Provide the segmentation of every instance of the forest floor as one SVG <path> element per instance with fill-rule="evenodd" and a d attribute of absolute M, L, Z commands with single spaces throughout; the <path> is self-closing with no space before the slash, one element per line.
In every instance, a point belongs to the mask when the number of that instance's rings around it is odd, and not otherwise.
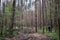
<path fill-rule="evenodd" d="M 44 34 L 43 34 L 43 30 L 41 29 L 39 29 L 37 33 L 34 32 L 34 33 L 26 33 L 25 35 L 24 33 L 21 32 L 19 32 L 19 34 L 12 38 L 8 38 L 6 40 L 59 40 L 59 38 L 58 35 L 57 35 L 58 33 L 56 33 L 54 29 L 52 30 L 52 32 L 46 31 L 46 29 L 44 30 Z M 14 34 L 16 34 L 15 32 Z M 16 31 L 15 31 L 16 32 Z"/>
<path fill-rule="evenodd" d="M 52 38 L 46 35 L 37 33 L 25 34 L 21 33 L 15 37 L 11 38 L 7 38 L 6 40 L 54 40 Z"/>

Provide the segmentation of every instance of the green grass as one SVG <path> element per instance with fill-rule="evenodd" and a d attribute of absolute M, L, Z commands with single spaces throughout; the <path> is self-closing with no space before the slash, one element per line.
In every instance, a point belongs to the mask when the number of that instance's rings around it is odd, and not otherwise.
<path fill-rule="evenodd" d="M 54 29 L 53 28 L 52 32 L 46 31 L 46 27 L 44 30 L 44 34 L 51 37 L 56 40 L 59 40 L 59 36 L 57 32 L 56 33 Z M 5 34 L 1 35 L 0 36 L 0 40 L 2 40 L 8 36 L 9 34 L 9 32 L 8 32 L 4 29 L 3 33 Z M 19 30 L 14 30 L 13 33 L 14 37 L 15 36 L 18 34 Z M 39 28 L 38 31 L 38 33 L 43 33 L 43 29 L 41 28 Z"/>
<path fill-rule="evenodd" d="M 13 35 L 15 36 L 18 35 L 19 30 L 15 29 L 17 30 L 13 31 Z"/>
<path fill-rule="evenodd" d="M 44 30 L 44 34 L 51 37 L 55 40 L 59 40 L 59 34 L 58 36 L 59 33 L 57 31 L 56 33 L 54 29 L 52 29 L 52 32 L 46 31 L 46 27 Z M 39 34 L 40 33 L 43 33 L 43 29 L 41 28 L 42 29 L 38 29 Z"/>
<path fill-rule="evenodd" d="M 0 33 L 0 40 L 4 40 L 5 38 L 9 37 L 9 32 L 4 29 L 3 32 L 2 36 Z M 13 32 L 13 36 L 16 36 L 18 34 L 18 30 L 14 30 Z"/>
<path fill-rule="evenodd" d="M 59 39 L 58 33 L 54 32 L 50 33 L 44 33 L 47 35 L 51 37 L 56 40 L 60 40 Z"/>

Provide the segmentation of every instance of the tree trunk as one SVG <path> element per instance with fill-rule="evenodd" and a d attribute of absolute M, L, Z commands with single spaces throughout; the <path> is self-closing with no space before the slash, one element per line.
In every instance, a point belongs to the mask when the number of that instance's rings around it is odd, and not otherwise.
<path fill-rule="evenodd" d="M 37 33 L 37 2 L 36 4 L 37 0 L 35 0 L 35 30 Z"/>
<path fill-rule="evenodd" d="M 14 22 L 15 10 L 15 2 L 17 1 L 13 0 L 13 4 L 12 13 L 11 24 L 10 28 L 9 29 L 10 31 L 9 32 L 10 34 L 8 35 L 12 36 L 13 34 L 13 32 Z"/>
<path fill-rule="evenodd" d="M 1 31 L 1 35 L 2 35 L 4 30 L 3 29 L 4 25 L 4 21 L 5 9 L 5 3 L 3 3 L 3 7 L 2 16 L 2 20 Z"/>
<path fill-rule="evenodd" d="M 43 22 L 43 27 L 42 25 L 43 29 L 43 34 L 44 32 L 44 10 L 45 4 L 44 6 L 45 2 L 46 1 L 42 0 L 42 16 L 43 20 L 42 18 Z"/>
<path fill-rule="evenodd" d="M 59 28 L 59 37 L 60 37 L 60 11 L 59 11 L 60 10 L 60 0 L 57 0 L 58 7 L 57 8 L 58 8 L 59 17 L 58 17 L 58 24 L 59 24 L 59 27 L 58 28 Z M 60 38 L 59 39 L 60 39 Z"/>

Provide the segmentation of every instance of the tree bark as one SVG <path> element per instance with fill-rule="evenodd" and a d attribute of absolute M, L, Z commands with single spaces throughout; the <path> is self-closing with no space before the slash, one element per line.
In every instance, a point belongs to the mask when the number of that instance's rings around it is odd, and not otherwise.
<path fill-rule="evenodd" d="M 13 4 L 12 7 L 13 5 L 12 10 L 12 16 L 11 21 L 11 25 L 9 29 L 10 31 L 9 32 L 10 34 L 8 35 L 13 36 L 13 31 L 14 23 L 15 11 L 15 4 L 16 0 L 13 0 Z"/>
<path fill-rule="evenodd" d="M 60 11 L 59 11 L 60 10 L 60 0 L 57 0 L 57 5 L 58 5 L 57 10 L 59 14 L 59 17 L 58 17 L 58 24 L 59 24 L 59 27 L 58 28 L 59 28 L 59 37 L 60 37 Z M 59 39 L 60 39 L 60 38 Z"/>
<path fill-rule="evenodd" d="M 37 0 L 35 0 L 35 30 L 37 33 L 37 2 L 36 4 Z"/>
<path fill-rule="evenodd" d="M 4 30 L 3 29 L 4 25 L 4 21 L 5 9 L 5 3 L 3 3 L 3 7 L 2 14 L 2 20 L 1 31 L 1 35 L 2 35 Z"/>

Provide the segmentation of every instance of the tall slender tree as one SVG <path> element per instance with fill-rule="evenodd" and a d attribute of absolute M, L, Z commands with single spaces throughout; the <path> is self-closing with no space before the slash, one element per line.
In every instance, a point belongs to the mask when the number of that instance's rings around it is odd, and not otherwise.
<path fill-rule="evenodd" d="M 57 12 L 56 13 L 58 14 L 58 24 L 59 26 L 57 30 L 59 31 L 59 37 L 60 37 L 60 11 L 59 11 L 60 10 L 60 0 L 55 0 L 55 3 L 56 3 L 56 8 L 58 9 L 56 10 Z M 59 39 L 60 39 L 60 38 Z"/>
<path fill-rule="evenodd" d="M 35 0 L 35 29 L 37 33 L 37 2 L 36 4 L 37 0 Z"/>
<path fill-rule="evenodd" d="M 0 33 L 1 33 L 1 16 L 3 16 L 1 15 L 1 9 L 0 9 Z M 0 0 L 0 6 L 1 6 L 1 0 Z M 1 8 L 1 7 L 0 8 Z"/>
<path fill-rule="evenodd" d="M 15 6 L 16 0 L 13 0 L 13 4 L 12 7 L 13 5 L 12 10 L 12 16 L 11 21 L 11 25 L 9 29 L 10 31 L 9 32 L 11 37 L 13 35 L 13 31 L 14 23 L 15 11 Z"/>
<path fill-rule="evenodd" d="M 4 21 L 5 9 L 5 3 L 3 3 L 3 7 L 2 14 L 2 20 L 1 31 L 1 35 L 3 35 L 3 31 L 5 31 L 3 29 L 4 25 Z"/>
<path fill-rule="evenodd" d="M 43 4 L 42 2 L 42 16 L 43 20 L 42 18 L 43 22 L 43 27 L 42 25 L 43 29 L 43 34 L 44 32 L 44 6 L 45 2 L 46 1 L 42 0 Z"/>

